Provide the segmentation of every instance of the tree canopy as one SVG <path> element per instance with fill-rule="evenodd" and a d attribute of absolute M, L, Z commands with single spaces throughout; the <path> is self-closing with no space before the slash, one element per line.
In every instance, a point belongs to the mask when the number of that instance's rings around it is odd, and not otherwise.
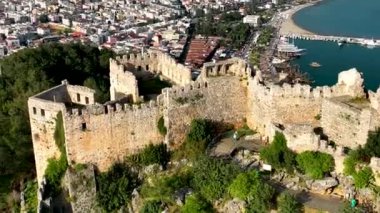
<path fill-rule="evenodd" d="M 292 172 L 295 164 L 295 153 L 294 153 L 288 148 L 286 144 L 287 142 L 285 137 L 282 133 L 276 132 L 272 143 L 267 147 L 263 148 L 260 152 L 260 157 L 265 161 L 273 166 L 274 168 L 279 169 L 283 168 L 287 170 L 288 172 Z"/>
<path fill-rule="evenodd" d="M 98 102 L 103 102 L 108 99 L 109 79 L 108 81 L 109 63 L 109 58 L 115 55 L 111 52 L 106 50 L 100 50 L 96 47 L 87 45 L 70 43 L 71 44 L 63 44 L 49 43 L 36 48 L 29 48 L 21 50 L 0 60 L 0 67 L 1 71 L 0 80 L 0 174 L 4 175 L 21 176 L 29 175 L 34 173 L 34 158 L 30 132 L 30 126 L 28 114 L 27 101 L 29 97 L 60 83 L 64 79 L 68 79 L 69 83 L 82 85 L 85 82 L 92 81 L 90 87 L 96 90 L 97 94 L 96 97 Z"/>
<path fill-rule="evenodd" d="M 273 187 L 266 183 L 262 180 L 258 171 L 251 171 L 249 172 L 241 173 L 233 180 L 228 189 L 231 196 L 247 201 L 251 209 L 256 209 L 256 210 L 260 209 L 264 211 L 269 210 L 275 191 Z"/>
<path fill-rule="evenodd" d="M 305 151 L 298 155 L 296 158 L 297 163 L 300 170 L 310 177 L 314 179 L 319 179 L 323 178 L 326 173 L 331 172 L 334 168 L 335 165 L 333 157 L 330 155 L 325 153 L 309 151 Z"/>

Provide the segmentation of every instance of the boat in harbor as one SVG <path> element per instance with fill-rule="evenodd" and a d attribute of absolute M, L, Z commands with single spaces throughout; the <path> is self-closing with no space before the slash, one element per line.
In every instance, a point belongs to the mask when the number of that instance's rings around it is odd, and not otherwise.
<path fill-rule="evenodd" d="M 380 42 L 377 42 L 377 41 L 373 39 L 368 39 L 370 40 L 364 40 L 360 43 L 363 45 L 369 48 L 373 48 L 378 47 L 380 46 Z"/>
<path fill-rule="evenodd" d="M 318 68 L 322 66 L 322 65 L 317 62 L 313 62 L 309 64 L 311 65 L 310 66 L 314 68 Z"/>
<path fill-rule="evenodd" d="M 306 49 L 298 48 L 294 43 L 290 43 L 287 39 L 281 38 L 279 43 L 277 46 L 277 50 L 280 55 L 284 55 L 292 57 L 298 57 L 303 55 L 306 53 Z"/>

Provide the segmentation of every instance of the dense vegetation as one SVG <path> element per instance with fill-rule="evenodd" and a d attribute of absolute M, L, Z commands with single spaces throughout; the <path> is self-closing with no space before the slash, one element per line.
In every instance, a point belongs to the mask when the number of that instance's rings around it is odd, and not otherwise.
<path fill-rule="evenodd" d="M 334 160 L 332 156 L 328 154 L 319 152 L 307 151 L 298 154 L 296 158 L 296 159 L 299 169 L 304 173 L 310 177 L 314 179 L 320 179 L 330 172 L 333 171 L 334 167 Z"/>
<path fill-rule="evenodd" d="M 191 171 L 182 171 L 172 175 L 165 175 L 152 177 L 152 179 L 149 183 L 145 181 L 141 188 L 141 193 L 142 197 L 148 200 L 156 200 L 163 201 L 167 203 L 172 203 L 174 193 L 182 188 L 190 187 L 191 185 L 192 175 Z"/>
<path fill-rule="evenodd" d="M 130 201 L 133 190 L 139 185 L 139 181 L 136 173 L 131 170 L 127 165 L 123 164 L 115 164 L 109 171 L 104 173 L 100 173 L 96 178 L 97 188 L 97 195 L 96 197 L 98 205 L 108 212 L 112 211 L 117 210 L 123 206 Z"/>
<path fill-rule="evenodd" d="M 250 211 L 259 212 L 266 212 L 270 209 L 275 190 L 270 185 L 266 183 L 262 180 L 258 171 L 248 171 L 250 172 L 241 173 L 233 180 L 228 189 L 231 196 L 235 198 L 238 198 L 247 202 L 249 207 Z"/>
<path fill-rule="evenodd" d="M 28 181 L 26 184 L 24 192 L 25 192 L 25 208 L 26 212 L 31 213 L 37 212 L 38 204 L 37 194 L 38 186 L 36 181 Z"/>
<path fill-rule="evenodd" d="M 228 45 L 234 48 L 238 48 L 242 46 L 247 38 L 249 34 L 250 28 L 248 24 L 242 23 L 242 15 L 238 12 L 231 12 L 229 13 L 223 13 L 219 16 L 219 20 L 215 20 L 215 14 L 210 13 L 206 15 L 206 17 L 200 19 L 196 26 L 196 30 L 197 34 L 200 34 L 206 36 L 217 36 L 221 37 L 226 38 Z"/>
<path fill-rule="evenodd" d="M 164 167 L 165 168 L 167 163 L 170 159 L 170 154 L 167 148 L 166 144 L 161 143 L 156 145 L 150 144 L 144 148 L 141 152 L 138 153 L 128 157 L 127 160 L 139 166 L 147 166 L 153 164 L 158 164 Z"/>
<path fill-rule="evenodd" d="M 294 196 L 286 192 L 280 195 L 277 200 L 278 201 L 277 210 L 278 208 L 278 213 L 302 213 L 303 211 L 303 206 L 296 200 Z"/>
<path fill-rule="evenodd" d="M 194 168 L 193 186 L 203 197 L 211 202 L 212 201 L 221 198 L 226 192 L 228 186 L 240 171 L 240 169 L 235 165 L 221 160 L 215 159 L 211 159 L 207 157 L 203 157 L 195 162 Z"/>
<path fill-rule="evenodd" d="M 181 212 L 182 213 L 210 213 L 214 212 L 211 203 L 210 203 L 202 197 L 197 195 L 191 195 L 186 198 L 185 205 L 182 207 Z"/>
<path fill-rule="evenodd" d="M 160 201 L 153 200 L 149 200 L 145 202 L 141 210 L 140 209 L 140 213 L 154 213 L 161 212 L 165 209 L 162 208 L 162 202 Z"/>
<path fill-rule="evenodd" d="M 276 132 L 272 143 L 268 146 L 264 148 L 260 151 L 260 157 L 265 161 L 270 164 L 276 169 L 284 169 L 289 172 L 293 172 L 295 163 L 295 153 L 294 153 L 287 147 L 286 143 L 286 139 L 284 135 L 282 133 Z"/>
<path fill-rule="evenodd" d="M 192 160 L 197 158 L 200 156 L 204 155 L 208 144 L 210 143 L 213 135 L 213 127 L 212 123 L 207 120 L 203 119 L 196 119 L 191 122 L 190 129 L 188 133 L 184 142 L 179 149 L 174 152 L 174 158 L 178 159 L 185 158 Z"/>

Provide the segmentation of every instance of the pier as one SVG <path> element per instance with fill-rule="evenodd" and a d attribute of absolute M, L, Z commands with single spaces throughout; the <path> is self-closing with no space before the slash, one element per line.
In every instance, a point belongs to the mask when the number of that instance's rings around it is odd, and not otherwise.
<path fill-rule="evenodd" d="M 294 33 L 290 34 L 281 34 L 279 35 L 288 38 L 296 39 L 311 40 L 327 41 L 340 42 L 344 42 L 354 44 L 366 45 L 371 46 L 380 46 L 380 40 L 361 38 L 350 37 L 338 36 L 325 36 L 321 35 L 301 34 L 297 34 Z"/>

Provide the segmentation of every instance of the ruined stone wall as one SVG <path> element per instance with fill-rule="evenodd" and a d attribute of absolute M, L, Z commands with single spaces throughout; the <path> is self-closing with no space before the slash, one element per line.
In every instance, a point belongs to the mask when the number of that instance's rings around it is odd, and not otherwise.
<path fill-rule="evenodd" d="M 247 110 L 247 99 L 246 82 L 242 81 L 238 76 L 224 76 L 220 77 L 208 78 L 207 81 L 198 81 L 184 87 L 176 87 L 164 90 L 163 94 L 166 107 L 165 114 L 166 125 L 168 128 L 167 139 L 168 143 L 174 147 L 183 141 L 189 129 L 191 121 L 195 118 L 203 118 L 233 124 L 240 124 L 244 122 Z"/>
<path fill-rule="evenodd" d="M 139 98 L 138 85 L 137 80 L 134 74 L 126 70 L 125 71 L 124 65 L 120 64 L 117 60 L 111 59 L 110 60 L 110 97 L 111 101 L 117 100 L 126 97 L 131 97 L 132 101 L 137 102 Z"/>
<path fill-rule="evenodd" d="M 60 157 L 60 152 L 58 148 L 55 143 L 54 136 L 54 132 L 55 130 L 57 113 L 60 111 L 64 111 L 65 107 L 63 103 L 56 103 L 36 98 L 30 98 L 28 101 L 28 106 L 30 121 L 31 130 L 35 160 L 37 176 L 38 183 L 41 183 L 47 164 L 47 160 L 50 158 L 56 158 Z"/>
<path fill-rule="evenodd" d="M 70 164 L 75 163 L 92 164 L 98 167 L 102 171 L 107 170 L 113 164 L 118 161 L 122 161 L 129 154 L 134 153 L 143 148 L 150 143 L 156 144 L 162 142 L 163 138 L 159 133 L 157 129 L 157 122 L 161 115 L 159 107 L 155 101 L 148 104 L 134 105 L 132 107 L 128 105 L 94 105 L 82 110 L 76 109 L 65 114 L 64 119 L 67 156 Z"/>
<path fill-rule="evenodd" d="M 142 54 L 133 54 L 125 55 L 122 57 L 118 57 L 115 59 L 125 66 L 130 68 L 130 72 L 134 73 L 135 76 L 140 76 L 139 72 L 148 72 L 160 74 L 165 78 L 170 81 L 178 85 L 184 86 L 192 81 L 191 69 L 183 65 L 176 62 L 174 58 L 167 54 L 159 51 L 150 50 Z"/>
<path fill-rule="evenodd" d="M 291 124 L 301 123 L 302 124 L 309 124 L 315 126 L 320 126 L 319 118 L 321 114 L 323 100 L 334 97 L 350 95 L 353 97 L 361 97 L 364 91 L 360 90 L 352 90 L 348 88 L 344 82 L 343 82 L 332 87 L 327 86 L 312 88 L 308 85 L 302 85 L 296 84 L 292 86 L 287 84 L 280 86 L 272 84 L 270 85 L 266 85 L 260 82 L 259 78 L 256 76 L 253 78 L 249 78 L 249 84 L 248 89 L 249 93 L 248 98 L 249 109 L 247 117 L 250 127 L 256 129 L 261 133 L 267 136 L 270 135 L 270 123 Z"/>
<path fill-rule="evenodd" d="M 348 97 L 340 97 L 342 98 L 325 99 L 322 106 L 322 117 L 321 121 L 323 129 L 325 134 L 329 136 L 329 139 L 340 145 L 345 146 L 352 148 L 355 148 L 359 145 L 364 145 L 366 142 L 368 134 L 368 131 L 372 130 L 380 124 L 377 120 L 378 114 L 372 109 L 368 107 L 363 108 L 359 108 L 352 105 L 348 103 L 351 99 Z M 344 101 L 341 99 L 345 99 Z"/>

